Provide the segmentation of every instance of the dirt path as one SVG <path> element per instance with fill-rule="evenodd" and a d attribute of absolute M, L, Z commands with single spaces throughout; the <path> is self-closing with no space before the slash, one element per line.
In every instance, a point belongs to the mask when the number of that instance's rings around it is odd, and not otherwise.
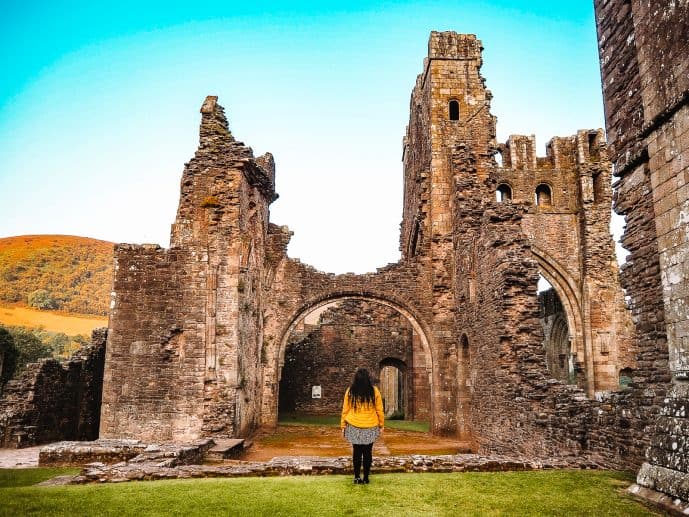
<path fill-rule="evenodd" d="M 39 450 L 44 446 L 38 446 L 22 449 L 0 449 L 0 468 L 21 468 L 38 467 Z"/>
<path fill-rule="evenodd" d="M 252 439 L 252 445 L 239 459 L 249 461 L 266 461 L 278 456 L 324 456 L 328 457 L 347 456 L 351 455 L 351 446 L 343 437 L 338 427 L 328 426 L 312 426 L 280 425 L 273 431 L 263 431 Z M 468 443 L 446 438 L 437 437 L 426 433 L 396 430 L 387 428 L 383 436 L 374 445 L 373 454 L 379 456 L 419 454 L 439 455 L 444 454 L 456 454 L 460 452 L 470 452 Z"/>
<path fill-rule="evenodd" d="M 274 431 L 263 431 L 251 439 L 252 445 L 237 459 L 247 461 L 266 461 L 279 456 L 318 456 L 329 457 L 350 456 L 352 447 L 343 437 L 338 427 L 328 426 L 305 426 L 289 425 L 279 426 Z M 451 439 L 438 437 L 425 433 L 388 429 L 374 445 L 373 454 L 379 456 L 422 454 L 432 455 L 451 454 L 470 452 L 468 443 Z M 0 449 L 0 468 L 26 468 L 38 466 L 39 451 L 43 446 L 21 449 Z"/>

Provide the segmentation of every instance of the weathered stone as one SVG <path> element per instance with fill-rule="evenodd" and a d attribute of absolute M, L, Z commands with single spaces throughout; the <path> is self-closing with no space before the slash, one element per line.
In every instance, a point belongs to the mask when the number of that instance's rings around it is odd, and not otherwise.
<path fill-rule="evenodd" d="M 689 502 L 686 488 L 689 477 L 689 436 L 686 425 L 689 402 L 689 342 L 686 338 L 689 316 L 686 310 L 689 246 L 687 239 L 686 194 L 686 175 L 689 170 L 687 129 L 689 117 L 689 61 L 686 36 L 689 32 L 689 6 L 685 1 L 595 0 L 595 4 L 610 154 L 617 174 L 615 210 L 625 216 L 627 225 L 621 242 L 630 253 L 622 272 L 622 283 L 626 290 L 638 334 L 634 344 L 638 362 L 629 396 L 622 407 L 627 413 L 631 428 L 646 431 L 629 439 L 629 448 L 648 447 L 647 460 L 639 472 L 638 483 L 647 488 L 636 491 L 654 500 L 663 499 L 649 494 L 649 488 Z"/>
<path fill-rule="evenodd" d="M 78 484 L 178 478 L 225 477 L 304 475 L 351 475 L 351 457 L 328 458 L 305 456 L 282 456 L 274 458 L 267 462 L 246 462 L 234 460 L 217 465 L 204 465 L 188 464 L 172 466 L 145 464 L 122 463 L 114 465 L 85 468 L 80 475 L 61 480 L 60 483 Z M 418 455 L 373 457 L 372 471 L 375 475 L 387 473 L 406 472 L 491 472 L 537 470 L 557 468 L 596 468 L 596 465 L 578 460 L 565 461 L 556 459 L 548 461 L 536 461 L 520 457 L 484 456 L 468 454 L 438 456 Z"/>
<path fill-rule="evenodd" d="M 91 343 L 82 347 L 66 360 L 45 359 L 29 365 L 20 377 L 7 383 L 0 398 L 0 447 L 26 447 L 58 440 L 85 440 L 94 439 L 98 436 L 105 350 L 106 329 L 98 329 L 93 332 Z"/>
<path fill-rule="evenodd" d="M 610 167 L 601 131 L 580 131 L 573 137 L 552 139 L 546 158 L 537 158 L 533 138 L 514 136 L 503 146 L 495 143 L 495 119 L 490 112 L 491 95 L 480 75 L 482 43 L 472 35 L 432 32 L 424 68 L 411 95 L 410 122 L 404 142 L 405 193 L 401 238 L 402 261 L 366 275 L 322 273 L 285 255 L 290 231 L 270 223 L 268 206 L 275 198 L 273 156 L 254 158 L 250 148 L 235 140 L 215 96 L 203 103 L 199 149 L 183 172 L 179 209 L 173 226 L 170 248 L 118 245 L 100 436 L 185 441 L 203 436 L 244 437 L 260 425 L 275 425 L 281 392 L 290 392 L 294 410 L 336 412 L 355 366 L 367 365 L 377 375 L 387 358 L 411 367 L 412 404 L 404 408 L 412 417 L 429 417 L 433 433 L 474 437 L 477 450 L 543 456 L 580 454 L 588 450 L 597 404 L 553 379 L 547 369 L 536 289 L 539 271 L 552 281 L 560 297 L 572 340 L 563 352 L 579 369 L 579 382 L 591 398 L 597 390 L 617 390 L 619 369 L 636 366 L 629 352 L 630 326 L 614 270 L 613 244 L 609 233 Z M 346 326 L 351 331 L 362 327 L 340 314 L 342 325 L 321 326 L 317 343 L 324 344 L 315 356 L 307 342 L 287 344 L 307 313 L 335 302 L 360 306 L 381 304 L 397 314 L 394 324 L 405 337 L 373 351 L 364 334 L 338 341 Z M 308 398 L 310 386 L 327 386 L 326 396 L 316 401 Z M 340 357 L 331 347 L 336 341 L 344 348 Z M 361 355 L 346 353 L 358 341 Z M 503 195 L 502 203 L 495 200 L 496 189 Z M 302 370 L 290 373 L 295 362 Z M 288 383 L 298 377 L 300 386 Z"/>

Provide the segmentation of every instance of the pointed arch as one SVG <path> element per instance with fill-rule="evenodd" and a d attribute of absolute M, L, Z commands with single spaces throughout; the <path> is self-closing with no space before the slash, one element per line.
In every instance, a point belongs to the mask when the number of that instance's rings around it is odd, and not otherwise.
<path fill-rule="evenodd" d="M 538 264 L 543 275 L 555 289 L 564 308 L 571 339 L 571 353 L 581 357 L 585 365 L 586 387 L 587 395 L 592 398 L 595 390 L 593 356 L 590 332 L 590 322 L 585 321 L 582 310 L 583 304 L 581 296 L 581 290 L 579 284 L 556 259 L 543 250 L 531 243 L 531 251 Z"/>

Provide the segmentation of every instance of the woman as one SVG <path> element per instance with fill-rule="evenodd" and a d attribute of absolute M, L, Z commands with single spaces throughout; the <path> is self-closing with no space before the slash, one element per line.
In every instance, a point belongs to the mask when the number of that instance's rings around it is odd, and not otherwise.
<path fill-rule="evenodd" d="M 351 386 L 346 390 L 344 398 L 341 419 L 341 425 L 343 436 L 353 445 L 353 456 L 354 484 L 368 484 L 372 458 L 372 449 L 373 443 L 384 430 L 384 412 L 381 394 L 378 389 L 372 385 L 368 370 L 360 367 L 356 372 Z M 363 459 L 363 480 L 360 476 Z"/>

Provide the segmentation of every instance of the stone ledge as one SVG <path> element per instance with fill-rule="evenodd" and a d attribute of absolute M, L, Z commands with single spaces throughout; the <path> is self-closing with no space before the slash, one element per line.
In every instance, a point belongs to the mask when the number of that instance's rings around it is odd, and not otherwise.
<path fill-rule="evenodd" d="M 186 445 L 178 444 L 148 444 L 137 440 L 102 439 L 89 442 L 79 442 L 69 441 L 59 442 L 43 447 L 39 454 L 39 466 L 56 465 L 83 465 L 88 463 L 102 465 L 109 463 L 123 464 L 153 464 L 159 466 L 173 467 L 184 464 L 202 464 L 206 452 L 216 443 L 211 439 L 204 439 Z"/>
<path fill-rule="evenodd" d="M 657 465 L 653 465 L 649 463 L 644 463 L 641 467 L 637 475 L 637 484 L 653 491 L 661 492 L 669 497 L 674 498 L 686 505 L 689 504 L 689 474 Z"/>
<path fill-rule="evenodd" d="M 689 515 L 689 504 L 678 499 L 674 499 L 666 494 L 635 484 L 634 484 L 626 490 L 633 496 L 647 503 L 657 507 L 673 515 L 677 515 L 682 516 Z"/>
<path fill-rule="evenodd" d="M 267 462 L 228 461 L 221 465 L 179 465 L 171 467 L 150 462 L 124 462 L 108 466 L 101 463 L 87 465 L 81 474 L 69 480 L 70 484 L 121 482 L 136 480 L 150 480 L 219 477 L 279 476 L 296 475 L 351 475 L 351 458 L 347 456 L 332 458 L 308 456 L 283 456 L 274 458 Z M 599 468 L 591 462 L 578 461 L 570 462 L 556 459 L 550 460 L 534 460 L 495 456 L 481 456 L 473 454 L 458 454 L 437 456 L 417 455 L 382 457 L 373 457 L 372 472 L 376 474 L 399 472 L 479 472 L 520 471 L 565 468 Z"/>

